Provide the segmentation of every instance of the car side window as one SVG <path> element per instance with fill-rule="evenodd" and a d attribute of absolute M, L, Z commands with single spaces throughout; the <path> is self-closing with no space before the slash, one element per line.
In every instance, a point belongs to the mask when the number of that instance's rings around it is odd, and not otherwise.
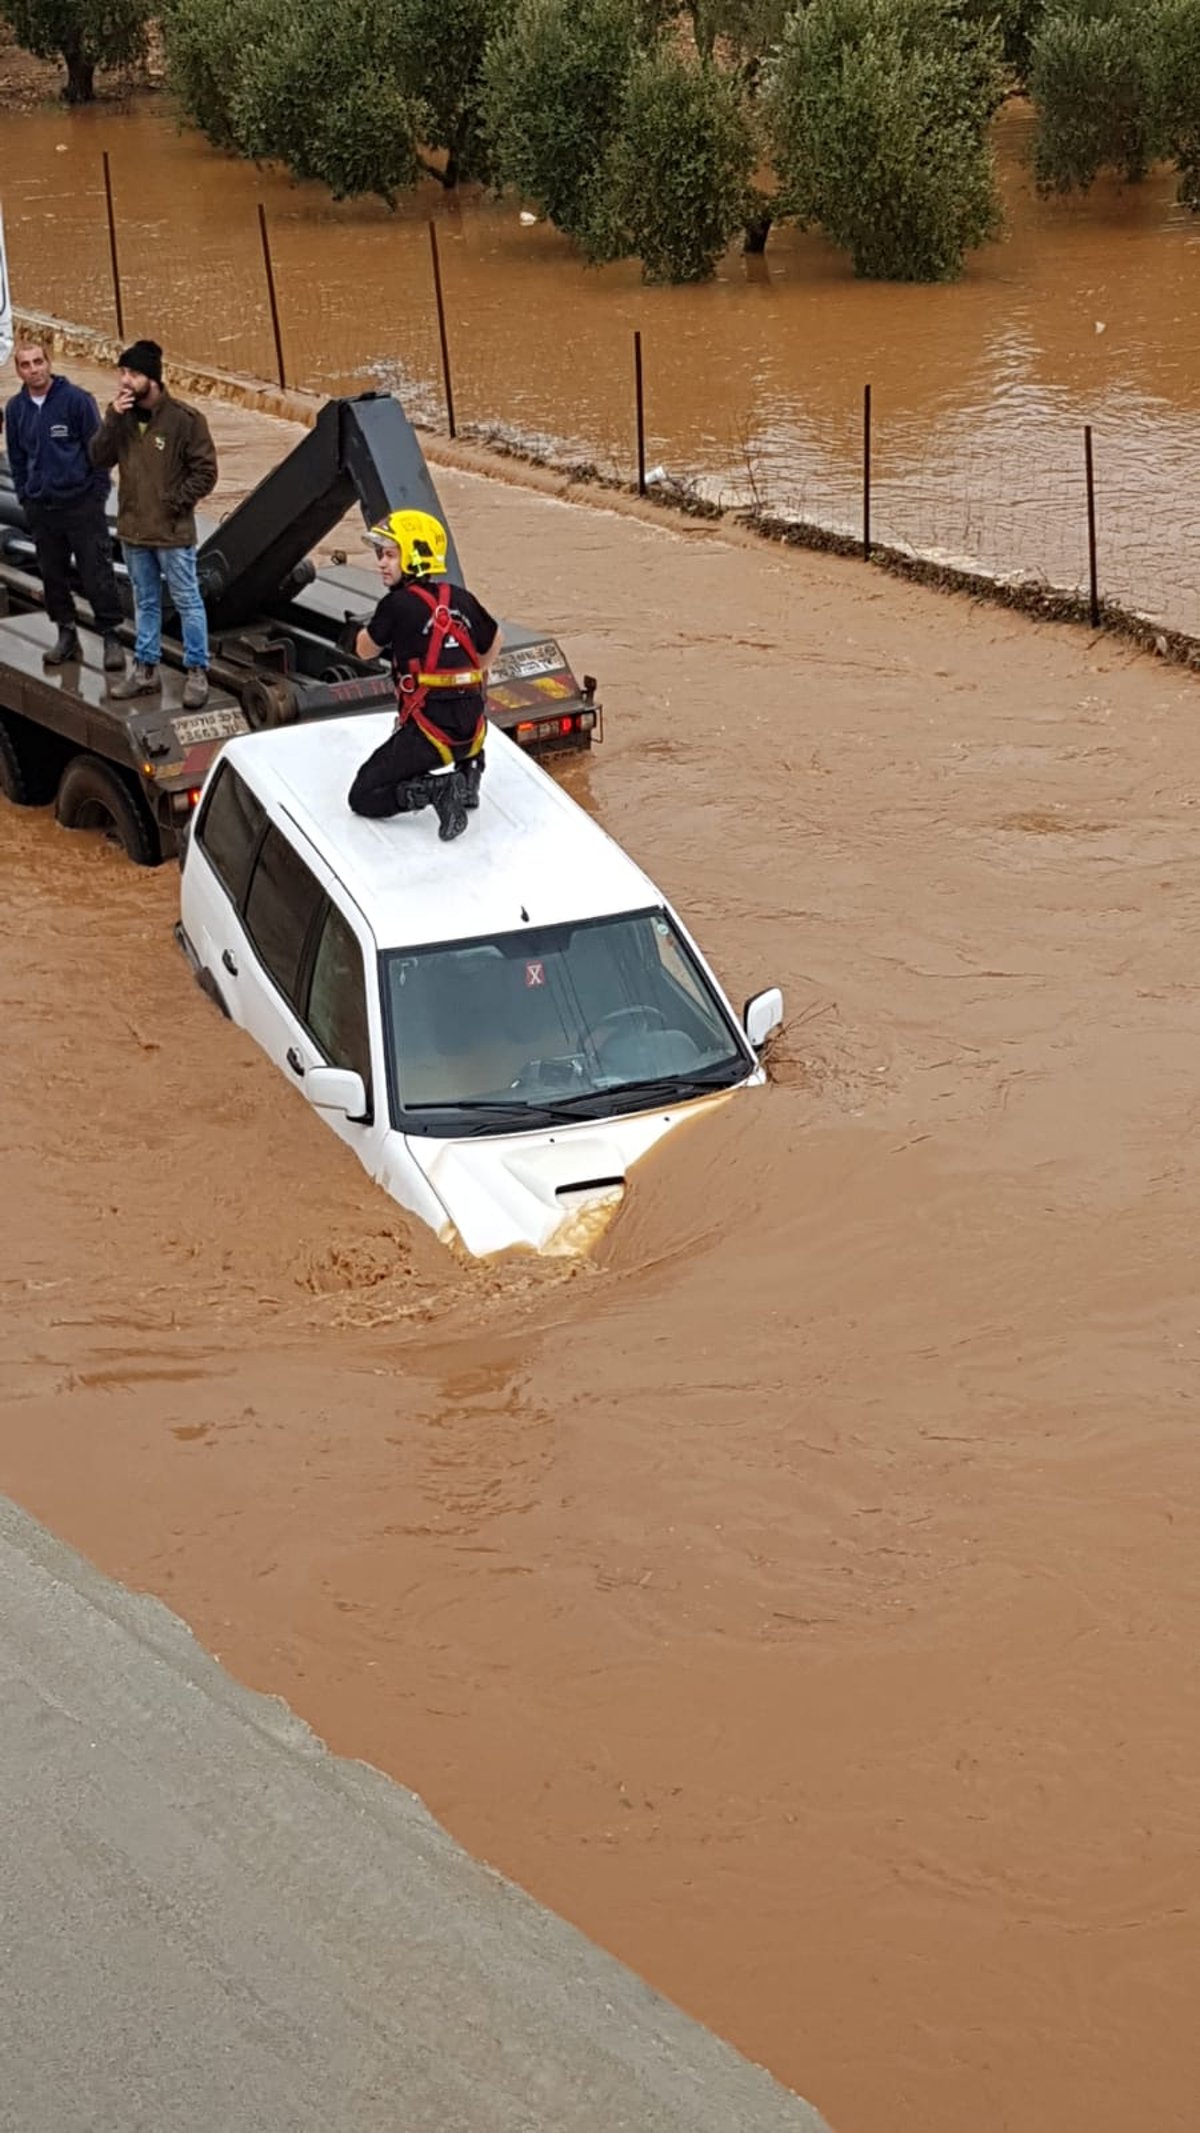
<path fill-rule="evenodd" d="M 195 828 L 196 840 L 233 902 L 239 906 L 245 894 L 253 859 L 265 820 L 265 809 L 229 762 L 221 762 Z"/>
<path fill-rule="evenodd" d="M 312 921 L 325 895 L 320 885 L 283 834 L 271 824 L 262 842 L 245 901 L 244 926 L 263 964 L 295 1010 L 299 1013 L 299 983 L 305 947 Z"/>
<path fill-rule="evenodd" d="M 359 1073 L 370 1096 L 370 1050 L 363 954 L 358 939 L 338 906 L 329 902 L 318 940 L 312 967 L 306 1024 L 330 1064 Z"/>

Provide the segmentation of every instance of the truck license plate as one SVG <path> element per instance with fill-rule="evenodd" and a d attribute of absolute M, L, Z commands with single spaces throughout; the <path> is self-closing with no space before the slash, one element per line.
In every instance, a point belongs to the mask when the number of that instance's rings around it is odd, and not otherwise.
<path fill-rule="evenodd" d="M 544 643 L 536 646 L 517 648 L 501 655 L 496 664 L 498 678 L 506 680 L 526 679 L 561 670 L 565 663 L 560 648 L 555 643 Z"/>
<path fill-rule="evenodd" d="M 231 707 L 176 718 L 172 720 L 173 729 L 180 744 L 186 748 L 200 743 L 230 738 L 247 730 L 246 723 L 240 711 Z"/>

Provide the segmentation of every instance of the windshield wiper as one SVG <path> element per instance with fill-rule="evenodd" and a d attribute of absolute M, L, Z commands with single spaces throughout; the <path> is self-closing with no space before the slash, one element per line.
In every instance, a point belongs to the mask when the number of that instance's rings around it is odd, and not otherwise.
<path fill-rule="evenodd" d="M 574 1106 L 583 1102 L 603 1101 L 606 1091 L 590 1091 L 575 1097 L 555 1098 L 525 1102 L 501 1098 L 449 1100 L 439 1104 L 427 1104 L 406 1107 L 405 1115 L 409 1117 L 436 1117 L 456 1118 L 464 1113 L 475 1117 L 494 1117 L 505 1120 L 519 1120 L 534 1124 L 561 1116 L 577 1116 Z"/>
<path fill-rule="evenodd" d="M 703 1069 L 617 1083 L 605 1088 L 594 1088 L 532 1104 L 528 1108 L 529 1112 L 551 1117 L 612 1116 L 615 1110 L 628 1108 L 625 1100 L 630 1097 L 651 1099 L 658 1095 L 680 1101 L 718 1087 L 732 1087 L 752 1069 L 733 1058 Z M 587 1107 L 602 1106 L 599 1112 L 592 1114 Z"/>
<path fill-rule="evenodd" d="M 453 1100 L 445 1103 L 407 1107 L 412 1114 L 443 1114 L 448 1120 L 467 1113 L 473 1118 L 492 1117 L 505 1122 L 519 1120 L 527 1126 L 586 1118 L 606 1119 L 629 1109 L 628 1098 L 650 1101 L 658 1096 L 679 1102 L 717 1088 L 732 1087 L 752 1070 L 746 1063 L 735 1057 L 703 1069 L 614 1084 L 606 1088 L 591 1088 L 574 1093 L 521 1102 L 502 1097 Z"/>
<path fill-rule="evenodd" d="M 451 1098 L 444 1102 L 405 1106 L 410 1113 L 459 1112 L 493 1112 L 512 1113 L 523 1112 L 527 1107 L 523 1104 L 500 1098 L 457 1099 Z"/>
<path fill-rule="evenodd" d="M 588 1104 L 603 1103 L 609 1091 L 591 1090 L 577 1095 L 519 1102 L 504 1100 L 471 1099 L 436 1107 L 419 1107 L 426 1110 L 439 1109 L 451 1115 L 462 1113 L 493 1115 L 506 1120 L 520 1120 L 531 1125 L 588 1115 L 581 1107 Z"/>
<path fill-rule="evenodd" d="M 606 1094 L 622 1098 L 631 1095 L 673 1095 L 680 1101 L 691 1095 L 715 1088 L 733 1086 L 752 1070 L 746 1063 L 736 1057 L 705 1068 L 621 1083 Z"/>

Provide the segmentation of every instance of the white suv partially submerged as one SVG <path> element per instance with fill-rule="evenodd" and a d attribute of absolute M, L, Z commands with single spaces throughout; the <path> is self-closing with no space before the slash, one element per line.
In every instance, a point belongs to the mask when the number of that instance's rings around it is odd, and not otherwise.
<path fill-rule="evenodd" d="M 203 988 L 252 1036 L 390 1194 L 442 1236 L 481 1256 L 519 1245 L 544 1250 L 579 1249 L 623 1192 L 630 1166 L 692 1109 L 764 1079 L 758 1052 L 783 1017 L 779 991 L 758 994 L 740 1022 L 697 948 L 654 884 L 540 768 L 495 730 L 489 732 L 480 806 L 461 841 L 440 843 L 432 810 L 377 822 L 352 815 L 345 798 L 356 768 L 392 727 L 387 714 L 316 722 L 239 738 L 228 744 L 207 779 L 183 865 L 180 938 Z"/>

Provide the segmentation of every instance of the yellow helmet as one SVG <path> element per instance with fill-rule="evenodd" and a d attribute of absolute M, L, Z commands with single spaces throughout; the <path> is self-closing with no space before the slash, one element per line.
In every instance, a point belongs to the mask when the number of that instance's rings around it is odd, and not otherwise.
<path fill-rule="evenodd" d="M 444 574 L 447 561 L 447 533 L 441 523 L 430 514 L 415 510 L 395 510 L 371 528 L 368 537 L 373 545 L 392 545 L 399 551 L 403 575 L 413 577 L 436 577 Z"/>

